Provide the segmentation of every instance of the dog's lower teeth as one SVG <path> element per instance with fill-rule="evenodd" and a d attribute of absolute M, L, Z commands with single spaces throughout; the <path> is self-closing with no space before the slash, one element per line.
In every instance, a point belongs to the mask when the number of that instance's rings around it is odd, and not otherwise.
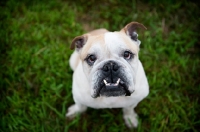
<path fill-rule="evenodd" d="M 110 85 L 114 86 L 118 86 L 120 81 L 120 79 L 119 77 L 116 83 L 108 83 L 105 79 L 103 80 L 105 85 L 108 86 L 112 86 Z"/>
<path fill-rule="evenodd" d="M 120 81 L 120 78 L 118 78 L 117 82 L 114 84 L 118 85 Z"/>
<path fill-rule="evenodd" d="M 103 80 L 105 85 L 108 85 L 110 83 L 107 83 L 107 81 L 105 79 Z"/>

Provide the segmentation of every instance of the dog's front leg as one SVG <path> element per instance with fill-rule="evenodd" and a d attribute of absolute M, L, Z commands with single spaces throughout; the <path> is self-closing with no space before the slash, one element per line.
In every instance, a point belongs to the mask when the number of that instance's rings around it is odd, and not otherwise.
<path fill-rule="evenodd" d="M 75 104 L 73 105 L 68 108 L 68 113 L 67 111 L 66 117 L 70 118 L 74 118 L 77 114 L 82 113 L 85 111 L 86 111 L 87 107 L 85 105 L 79 104 Z"/>
<path fill-rule="evenodd" d="M 138 124 L 137 115 L 134 110 L 134 106 L 130 106 L 130 107 L 123 108 L 123 117 L 128 128 L 129 127 L 130 128 L 137 127 Z"/>

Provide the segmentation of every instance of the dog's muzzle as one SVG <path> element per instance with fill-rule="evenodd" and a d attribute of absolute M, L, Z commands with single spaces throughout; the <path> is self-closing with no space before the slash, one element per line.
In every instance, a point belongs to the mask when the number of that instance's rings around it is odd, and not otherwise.
<path fill-rule="evenodd" d="M 108 61 L 102 68 L 101 71 L 102 72 L 101 75 L 102 75 L 100 80 L 99 83 L 95 97 L 102 96 L 110 97 L 117 96 L 130 96 L 131 94 L 129 90 L 128 89 L 128 85 L 126 81 L 126 79 L 124 73 L 121 72 L 120 68 L 121 68 L 116 62 L 112 61 Z"/>

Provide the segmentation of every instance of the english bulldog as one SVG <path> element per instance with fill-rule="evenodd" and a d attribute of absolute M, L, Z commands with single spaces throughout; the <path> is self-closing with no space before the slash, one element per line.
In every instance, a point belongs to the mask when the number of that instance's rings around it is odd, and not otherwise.
<path fill-rule="evenodd" d="M 131 22 L 119 31 L 111 32 L 105 29 L 98 29 L 74 38 L 71 45 L 71 49 L 76 49 L 73 53 L 70 58 L 70 65 L 73 71 L 73 82 L 72 91 L 73 97 L 75 104 L 69 107 L 67 112 L 66 117 L 71 118 L 75 117 L 76 114 L 84 112 L 89 107 L 97 109 L 102 108 L 122 108 L 123 112 L 123 116 L 126 125 L 130 128 L 137 127 L 138 123 L 137 119 L 137 115 L 134 111 L 134 109 L 140 101 L 144 99 L 149 93 L 149 87 L 147 79 L 141 62 L 139 59 L 140 40 L 138 40 L 138 35 L 135 29 L 139 28 L 146 29 L 146 28 L 143 24 L 136 22 Z"/>

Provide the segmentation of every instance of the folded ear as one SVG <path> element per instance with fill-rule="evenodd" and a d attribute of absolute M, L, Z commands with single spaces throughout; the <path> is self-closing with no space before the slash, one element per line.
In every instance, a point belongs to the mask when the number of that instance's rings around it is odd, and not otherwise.
<path fill-rule="evenodd" d="M 120 31 L 125 32 L 125 34 L 127 34 L 132 40 L 137 41 L 138 41 L 138 35 L 136 31 L 137 28 L 147 29 L 144 25 L 137 22 L 132 22 L 128 24 Z"/>
<path fill-rule="evenodd" d="M 84 46 L 87 41 L 88 36 L 87 35 L 83 35 L 81 36 L 75 37 L 72 42 L 71 45 L 70 49 L 72 49 L 72 50 L 76 48 L 77 49 L 79 50 L 80 49 Z"/>

